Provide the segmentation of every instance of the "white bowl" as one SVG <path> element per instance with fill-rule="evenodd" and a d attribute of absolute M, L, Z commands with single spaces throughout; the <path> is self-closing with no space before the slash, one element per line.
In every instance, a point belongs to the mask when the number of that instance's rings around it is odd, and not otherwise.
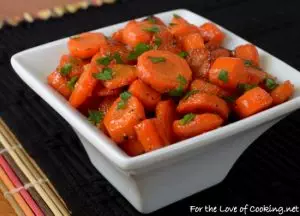
<path fill-rule="evenodd" d="M 198 136 L 191 138 L 161 149 L 135 157 L 129 157 L 121 150 L 107 137 L 95 127 L 90 124 L 84 116 L 70 106 L 64 98 L 47 85 L 47 76 L 56 66 L 61 55 L 68 52 L 67 47 L 68 37 L 17 53 L 12 57 L 11 62 L 14 69 L 23 80 L 67 121 L 75 130 L 83 144 L 93 164 L 112 185 L 140 212 L 149 213 L 212 186 L 223 180 L 235 162 L 245 149 L 266 130 L 293 111 L 300 107 L 300 92 L 298 88 L 300 84 L 300 73 L 282 61 L 258 48 L 261 59 L 261 64 L 264 69 L 277 77 L 280 81 L 291 80 L 296 87 L 295 96 L 287 102 L 250 117 Z M 156 15 L 166 22 L 170 22 L 175 12 L 197 26 L 209 20 L 187 10 L 181 9 L 162 13 Z M 248 42 L 227 30 L 220 27 L 227 35 L 224 45 L 228 48 L 233 48 L 237 45 Z M 118 24 L 96 30 L 109 35 L 126 24 L 125 23 Z"/>

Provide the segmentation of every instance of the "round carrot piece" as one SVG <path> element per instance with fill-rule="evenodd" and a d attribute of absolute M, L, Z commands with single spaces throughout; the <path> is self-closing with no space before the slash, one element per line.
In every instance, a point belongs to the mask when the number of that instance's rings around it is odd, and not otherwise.
<path fill-rule="evenodd" d="M 98 105 L 98 110 L 103 113 L 103 116 L 105 116 L 108 111 L 113 104 L 116 100 L 119 97 L 117 96 L 107 96 L 103 98 L 102 98 L 101 102 Z M 98 125 L 98 128 L 106 134 L 108 135 L 108 132 L 104 124 L 104 122 L 102 119 Z"/>
<path fill-rule="evenodd" d="M 239 84 L 248 82 L 248 74 L 245 68 L 243 60 L 242 60 L 238 58 L 226 57 L 222 57 L 217 59 L 216 60 L 209 71 L 209 80 L 210 82 L 219 86 L 226 89 L 235 90 Z"/>
<path fill-rule="evenodd" d="M 172 126 L 174 121 L 177 119 L 176 108 L 176 107 L 175 103 L 171 100 L 164 100 L 166 101 L 161 101 L 157 104 L 156 109 L 156 120 L 158 131 L 158 132 L 166 145 L 173 144 L 176 140 L 175 134 L 174 134 Z"/>
<path fill-rule="evenodd" d="M 220 46 L 223 41 L 225 37 L 224 33 L 214 24 L 209 22 L 205 23 L 199 27 L 200 32 L 204 40 L 204 41 L 209 42 L 212 44 L 217 45 L 215 46 Z"/>
<path fill-rule="evenodd" d="M 75 77 L 75 76 L 79 77 L 83 71 L 83 67 L 84 63 L 81 59 L 70 55 L 62 55 L 60 61 L 59 66 L 57 70 L 63 72 L 61 73 L 66 72 L 67 74 L 65 75 L 69 78 Z"/>
<path fill-rule="evenodd" d="M 193 94 L 186 98 L 186 97 L 180 100 L 179 104 L 177 107 L 177 112 L 184 114 L 192 112 L 194 113 L 205 112 L 216 113 L 220 115 L 223 119 L 227 119 L 228 117 L 229 112 L 229 108 L 226 102 L 222 99 L 215 95 L 211 95 L 206 93 L 195 93 L 197 94 Z"/>
<path fill-rule="evenodd" d="M 135 126 L 135 129 L 138 139 L 143 146 L 146 153 L 160 148 L 164 146 L 164 143 L 162 139 L 159 135 L 158 131 L 156 127 L 155 119 L 147 119 L 143 121 Z"/>
<path fill-rule="evenodd" d="M 268 76 L 269 75 L 265 72 L 254 67 L 248 66 L 250 67 L 245 67 L 245 68 L 247 72 L 249 77 L 248 78 L 248 82 L 247 82 L 248 84 L 257 85 L 263 82 Z"/>
<path fill-rule="evenodd" d="M 135 80 L 130 86 L 128 90 L 131 94 L 137 97 L 142 103 L 147 110 L 154 110 L 156 106 L 156 105 L 160 100 L 161 98 L 160 93 L 157 92 L 153 89 L 138 79 L 139 80 Z"/>
<path fill-rule="evenodd" d="M 239 58 L 250 61 L 256 66 L 259 66 L 259 55 L 257 50 L 255 46 L 251 44 L 244 44 L 246 45 L 241 45 L 236 47 L 235 50 L 235 55 L 238 59 Z"/>
<path fill-rule="evenodd" d="M 231 52 L 227 49 L 223 48 L 218 48 L 211 51 L 211 63 L 213 63 L 217 58 L 222 57 L 229 57 L 231 56 Z"/>
<path fill-rule="evenodd" d="M 292 83 L 288 80 L 276 87 L 271 93 L 271 95 L 273 99 L 273 104 L 280 104 L 286 101 L 292 96 L 294 92 L 294 87 Z"/>
<path fill-rule="evenodd" d="M 97 73 L 98 71 L 98 67 L 93 64 L 88 64 L 84 69 L 84 71 L 75 85 L 75 87 L 69 99 L 69 103 L 74 107 L 76 108 L 84 102 L 88 97 L 92 95 L 93 89 L 95 88 L 97 81 L 94 77 L 93 74 Z"/>
<path fill-rule="evenodd" d="M 57 71 L 53 71 L 47 78 L 48 84 L 54 88 L 56 90 L 62 95 L 66 98 L 68 99 L 72 92 L 72 91 L 68 86 L 68 81 L 66 77 L 61 74 L 61 73 Z"/>
<path fill-rule="evenodd" d="M 122 88 L 110 89 L 109 89 L 105 87 L 102 87 L 104 88 L 100 88 L 97 92 L 97 95 L 103 97 L 110 96 L 114 96 L 118 95 L 122 92 Z"/>
<path fill-rule="evenodd" d="M 141 22 L 149 24 L 154 24 L 164 26 L 166 26 L 164 22 L 159 18 L 155 16 L 150 16 L 148 17 Z"/>
<path fill-rule="evenodd" d="M 135 156 L 143 154 L 145 151 L 143 145 L 136 139 L 131 139 L 121 144 L 120 145 L 120 146 L 123 150 L 124 151 L 130 156 L 134 157 Z"/>
<path fill-rule="evenodd" d="M 204 80 L 199 79 L 195 79 L 191 84 L 190 87 L 191 91 L 205 93 L 218 96 L 221 97 L 225 97 L 230 95 L 230 93 L 225 90 L 224 90 L 218 86 L 208 82 Z"/>
<path fill-rule="evenodd" d="M 113 141 L 117 143 L 121 143 L 127 140 L 135 137 L 135 133 L 134 126 L 141 122 L 141 121 L 145 119 L 145 115 L 144 108 L 140 101 L 134 96 L 129 96 L 129 98 L 124 98 L 120 97 L 115 101 L 106 114 L 104 118 L 104 124 L 109 134 Z"/>
<path fill-rule="evenodd" d="M 117 31 L 112 34 L 112 39 L 116 41 L 122 42 L 123 40 L 123 31 L 122 33 L 123 29 L 121 29 Z"/>
<path fill-rule="evenodd" d="M 244 118 L 259 112 L 266 109 L 272 105 L 273 100 L 269 93 L 259 87 L 256 87 L 246 92 L 235 101 L 235 105 L 234 108 L 238 115 L 242 118 Z"/>
<path fill-rule="evenodd" d="M 192 73 L 186 61 L 182 58 L 175 54 L 168 51 L 154 50 L 146 52 L 139 56 L 137 65 L 138 71 L 137 73 L 139 78 L 144 82 L 149 85 L 158 92 L 163 93 L 179 88 L 185 90 L 190 82 L 192 77 Z"/>
<path fill-rule="evenodd" d="M 183 48 L 186 52 L 187 51 L 194 49 L 200 49 L 205 48 L 204 41 L 200 33 L 193 33 L 186 35 L 183 39 Z"/>
<path fill-rule="evenodd" d="M 182 40 L 186 35 L 194 33 L 199 33 L 199 29 L 194 25 L 193 25 L 188 22 L 183 18 L 179 16 L 174 16 L 172 20 L 169 28 L 171 33 L 180 41 L 182 41 Z"/>
<path fill-rule="evenodd" d="M 210 52 L 206 49 L 193 49 L 188 52 L 188 55 L 186 59 L 190 67 L 193 72 L 193 78 L 201 78 L 208 79 L 208 72 L 210 68 L 211 64 L 210 58 Z"/>
<path fill-rule="evenodd" d="M 83 58 L 87 58 L 91 57 L 99 51 L 100 47 L 108 45 L 104 36 L 104 35 L 100 33 L 86 32 L 74 37 L 70 38 L 68 42 L 68 47 L 71 54 L 72 55 L 76 57 Z"/>
<path fill-rule="evenodd" d="M 190 114 L 185 115 L 183 119 L 174 121 L 173 126 L 174 133 L 179 137 L 183 138 L 187 138 L 199 135 L 217 128 L 221 126 L 223 122 L 223 119 L 218 115 L 209 113 L 199 114 L 198 115 L 190 113 Z"/>

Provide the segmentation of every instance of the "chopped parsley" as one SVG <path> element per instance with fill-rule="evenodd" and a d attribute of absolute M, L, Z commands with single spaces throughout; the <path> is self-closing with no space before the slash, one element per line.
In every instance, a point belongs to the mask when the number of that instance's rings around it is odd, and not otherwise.
<path fill-rule="evenodd" d="M 156 22 L 156 18 L 155 20 L 154 16 L 150 15 L 152 16 L 147 17 L 147 19 L 150 23 L 155 24 Z"/>
<path fill-rule="evenodd" d="M 195 90 L 191 90 L 187 92 L 183 98 L 183 100 L 186 100 L 191 96 L 200 92 L 199 90 L 193 89 Z"/>
<path fill-rule="evenodd" d="M 180 125 L 185 125 L 189 123 L 194 120 L 194 119 L 196 116 L 196 115 L 192 113 L 189 113 L 183 116 L 183 117 L 180 121 Z"/>
<path fill-rule="evenodd" d="M 156 64 L 157 63 L 164 62 L 167 60 L 163 57 L 154 57 L 148 56 L 148 59 L 150 59 L 152 63 Z"/>
<path fill-rule="evenodd" d="M 162 42 L 161 38 L 157 37 L 155 37 L 154 42 L 155 45 L 154 46 L 155 49 L 158 49 L 160 46 Z"/>
<path fill-rule="evenodd" d="M 187 83 L 186 79 L 181 75 L 178 75 L 177 80 L 179 82 L 179 86 L 175 89 L 171 90 L 169 93 L 170 96 L 181 96 L 183 95 L 184 87 Z"/>
<path fill-rule="evenodd" d="M 265 85 L 268 90 L 272 90 L 276 88 L 278 85 L 275 80 L 271 78 L 267 78 L 266 80 L 265 78 Z"/>
<path fill-rule="evenodd" d="M 176 14 L 173 14 L 173 17 L 177 19 L 178 18 L 182 18 L 178 15 Z"/>
<path fill-rule="evenodd" d="M 183 58 L 186 58 L 188 55 L 188 53 L 184 51 L 180 51 L 182 52 L 178 53 L 179 56 Z"/>
<path fill-rule="evenodd" d="M 99 58 L 96 60 L 97 64 L 102 64 L 100 65 L 108 66 L 112 60 L 111 56 L 107 56 Z"/>
<path fill-rule="evenodd" d="M 128 56 L 128 60 L 136 60 L 138 57 L 139 56 L 145 52 L 150 50 L 151 48 L 150 46 L 144 43 L 140 43 L 133 49 L 135 50 L 131 52 Z"/>
<path fill-rule="evenodd" d="M 60 73 L 65 76 L 69 74 L 71 72 L 72 68 L 72 64 L 68 63 L 64 64 L 60 69 Z"/>
<path fill-rule="evenodd" d="M 174 26 L 178 24 L 175 23 L 169 23 L 170 26 Z"/>
<path fill-rule="evenodd" d="M 116 61 L 117 64 L 123 64 L 124 63 L 119 53 L 116 52 L 113 56 L 113 57 Z"/>
<path fill-rule="evenodd" d="M 231 103 L 235 102 L 236 98 L 233 96 L 224 96 L 222 97 L 226 102 Z"/>
<path fill-rule="evenodd" d="M 142 30 L 153 33 L 158 33 L 160 31 L 159 27 L 155 26 L 151 26 L 153 27 L 145 28 Z"/>
<path fill-rule="evenodd" d="M 120 94 L 120 99 L 122 99 L 118 102 L 117 106 L 117 110 L 122 109 L 124 109 L 126 105 L 128 100 L 131 96 L 131 93 L 127 91 L 124 92 Z"/>
<path fill-rule="evenodd" d="M 229 82 L 228 81 L 228 72 L 226 71 L 227 70 L 221 69 L 220 73 L 219 71 L 218 79 L 223 81 L 225 83 Z"/>
<path fill-rule="evenodd" d="M 78 79 L 78 76 L 75 76 L 71 78 L 67 83 L 68 88 L 72 90 L 73 90 Z"/>
<path fill-rule="evenodd" d="M 111 80 L 112 78 L 112 69 L 110 68 L 102 68 L 104 69 L 100 72 L 96 74 L 93 74 L 94 78 L 101 80 Z"/>
<path fill-rule="evenodd" d="M 100 121 L 102 121 L 104 117 L 104 113 L 100 111 L 96 110 L 88 110 L 88 115 L 89 113 L 88 119 L 92 124 L 96 125 L 100 123 Z"/>
<path fill-rule="evenodd" d="M 237 88 L 242 92 L 245 92 L 254 88 L 258 86 L 254 84 L 238 84 Z"/>

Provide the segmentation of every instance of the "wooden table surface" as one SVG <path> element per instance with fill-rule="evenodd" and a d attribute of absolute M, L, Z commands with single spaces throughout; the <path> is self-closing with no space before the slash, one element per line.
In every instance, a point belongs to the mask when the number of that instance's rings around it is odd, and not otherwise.
<path fill-rule="evenodd" d="M 16 216 L 16 214 L 12 207 L 10 205 L 4 197 L 1 191 L 0 193 L 0 215 L 3 216 Z"/>

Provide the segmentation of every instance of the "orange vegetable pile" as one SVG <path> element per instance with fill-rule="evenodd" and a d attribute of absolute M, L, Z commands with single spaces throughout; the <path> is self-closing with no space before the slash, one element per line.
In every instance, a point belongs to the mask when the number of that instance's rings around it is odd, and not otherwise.
<path fill-rule="evenodd" d="M 251 44 L 240 45 L 233 50 L 229 50 L 221 46 L 226 35 L 213 23 L 205 23 L 199 27 L 188 22 L 175 14 L 171 22 L 167 27 L 159 18 L 151 16 L 141 21 L 132 20 L 122 29 L 116 32 L 109 38 L 100 33 L 84 33 L 70 38 L 68 42 L 69 54 L 63 55 L 58 66 L 48 77 L 48 83 L 69 101 L 70 105 L 79 110 L 93 124 L 106 134 L 124 150 L 129 156 L 136 156 L 218 128 L 239 119 L 245 118 L 286 101 L 293 95 L 294 88 L 290 81 L 280 83 L 260 67 L 259 55 L 255 46 Z"/>

